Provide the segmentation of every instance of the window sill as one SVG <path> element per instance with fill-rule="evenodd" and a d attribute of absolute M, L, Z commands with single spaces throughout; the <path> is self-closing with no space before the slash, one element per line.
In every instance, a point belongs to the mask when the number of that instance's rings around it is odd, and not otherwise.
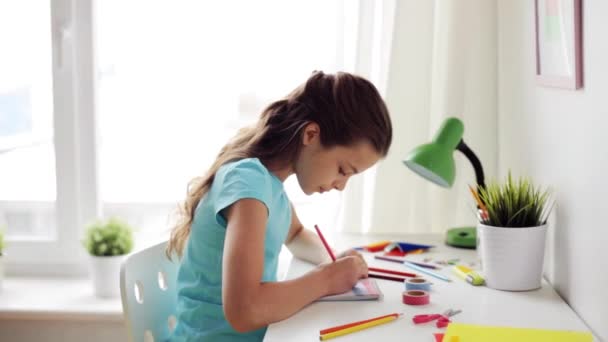
<path fill-rule="evenodd" d="M 34 276 L 5 276 L 0 287 L 0 319 L 31 320 L 77 321 L 92 321 L 123 322 L 124 320 L 120 298 L 108 299 L 97 298 L 93 293 L 92 280 L 84 277 Z M 277 275 L 279 280 L 283 279 L 292 257 L 291 253 L 284 246 L 280 256 Z"/>
<path fill-rule="evenodd" d="M 92 281 L 87 278 L 79 278 L 5 277 L 0 292 L 0 319 L 39 320 L 100 321 L 123 322 L 122 308 L 120 298 L 110 299 L 101 299 L 94 296 L 92 286 Z"/>

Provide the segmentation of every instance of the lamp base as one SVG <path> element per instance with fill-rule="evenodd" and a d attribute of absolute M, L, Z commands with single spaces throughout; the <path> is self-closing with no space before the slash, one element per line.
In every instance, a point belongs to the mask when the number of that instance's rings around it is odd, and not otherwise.
<path fill-rule="evenodd" d="M 446 244 L 455 247 L 463 248 L 476 249 L 477 241 L 476 227 L 456 227 L 448 230 L 446 236 Z"/>

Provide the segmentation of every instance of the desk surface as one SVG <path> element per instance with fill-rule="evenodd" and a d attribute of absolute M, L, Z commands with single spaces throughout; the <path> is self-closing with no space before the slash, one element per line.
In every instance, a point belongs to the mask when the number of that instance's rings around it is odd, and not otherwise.
<path fill-rule="evenodd" d="M 548 283 L 544 280 L 540 289 L 526 292 L 510 292 L 494 290 L 484 286 L 472 286 L 455 276 L 448 266 L 439 271 L 453 279 L 451 283 L 420 274 L 432 282 L 431 304 L 422 306 L 411 306 L 403 304 L 401 300 L 404 285 L 398 282 L 376 279 L 384 295 L 380 301 L 339 302 L 319 302 L 313 303 L 286 320 L 270 325 L 264 341 L 318 341 L 319 330 L 338 325 L 396 312 L 405 314 L 396 321 L 339 338 L 340 341 L 434 341 L 432 334 L 446 331 L 435 327 L 432 323 L 414 325 L 411 320 L 414 314 L 439 313 L 451 308 L 464 310 L 463 312 L 453 317 L 452 321 L 461 323 L 530 328 L 565 330 L 590 331 L 583 322 L 569 306 L 565 303 Z M 428 256 L 434 260 L 445 260 L 459 258 L 464 265 L 478 261 L 476 251 L 449 247 L 442 242 L 441 236 L 435 235 L 369 236 L 344 234 L 338 235 L 329 242 L 338 250 L 382 240 L 400 241 L 436 245 L 429 253 L 412 256 L 411 259 L 420 261 Z M 371 253 L 364 253 L 369 266 L 419 273 L 399 264 L 375 259 Z M 294 258 L 289 267 L 286 278 L 294 278 L 303 274 L 312 269 L 313 265 Z"/>

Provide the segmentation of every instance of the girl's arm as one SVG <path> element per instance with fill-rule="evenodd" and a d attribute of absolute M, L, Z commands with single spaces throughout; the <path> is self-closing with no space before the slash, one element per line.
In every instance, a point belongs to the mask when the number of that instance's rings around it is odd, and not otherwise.
<path fill-rule="evenodd" d="M 352 288 L 356 281 L 367 274 L 367 267 L 360 258 L 349 256 L 332 263 L 323 265 L 299 278 L 287 281 L 261 283 L 264 264 L 264 241 L 267 218 L 267 209 L 263 203 L 254 199 L 241 199 L 223 211 L 228 222 L 224 247 L 223 261 L 222 296 L 225 316 L 234 329 L 241 332 L 250 331 L 287 318 L 308 304 L 320 297 L 329 294 L 344 292 Z"/>
<path fill-rule="evenodd" d="M 299 219 L 292 205 L 292 220 L 290 229 L 285 244 L 292 254 L 298 258 L 318 265 L 325 262 L 331 262 L 331 258 L 328 253 L 318 235 L 310 229 L 305 229 Z M 340 258 L 348 256 L 355 256 L 360 258 L 363 262 L 364 259 L 362 255 L 353 249 L 347 250 L 337 254 L 332 247 L 332 251 L 337 258 Z"/>
<path fill-rule="evenodd" d="M 293 255 L 298 258 L 318 265 L 324 262 L 328 262 L 332 261 L 328 253 L 317 234 L 310 230 L 304 228 L 297 215 L 292 204 L 291 208 L 292 214 L 292 220 L 291 225 L 285 244 Z"/>

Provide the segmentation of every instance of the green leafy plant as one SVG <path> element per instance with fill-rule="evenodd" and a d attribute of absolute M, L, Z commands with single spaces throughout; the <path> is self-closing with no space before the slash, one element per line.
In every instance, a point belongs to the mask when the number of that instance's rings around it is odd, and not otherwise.
<path fill-rule="evenodd" d="M 88 253 L 94 256 L 114 256 L 127 254 L 132 250 L 133 244 L 133 228 L 126 223 L 115 218 L 112 218 L 105 222 L 99 221 L 90 224 L 87 228 L 86 235 L 82 242 Z"/>
<path fill-rule="evenodd" d="M 489 184 L 484 188 L 480 188 L 480 197 L 487 210 L 487 215 L 482 223 L 490 226 L 503 227 L 533 227 L 545 225 L 548 216 L 553 208 L 553 204 L 549 207 L 548 202 L 552 192 L 548 189 L 542 189 L 534 184 L 529 178 L 524 177 L 514 180 L 510 171 L 504 183 L 493 182 Z"/>

